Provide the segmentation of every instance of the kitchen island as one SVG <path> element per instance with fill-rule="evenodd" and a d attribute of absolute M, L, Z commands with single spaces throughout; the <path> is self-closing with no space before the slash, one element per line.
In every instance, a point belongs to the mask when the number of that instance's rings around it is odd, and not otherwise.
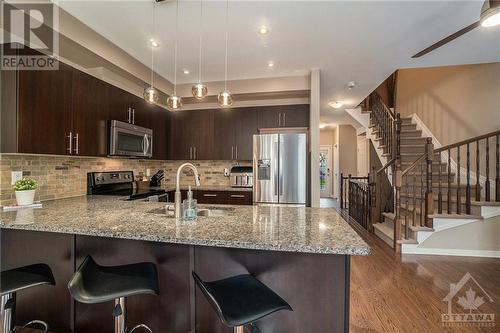
<path fill-rule="evenodd" d="M 113 327 L 111 314 L 112 304 L 87 305 L 73 302 L 66 288 L 67 281 L 86 255 L 91 254 L 99 264 L 116 265 L 141 261 L 152 261 L 159 267 L 160 296 L 138 296 L 129 298 L 128 319 L 130 323 L 145 322 L 156 332 L 230 332 L 221 324 L 205 299 L 195 287 L 190 273 L 193 269 L 206 281 L 243 273 L 252 273 L 290 303 L 294 312 L 280 312 L 256 322 L 261 332 L 348 332 L 349 288 L 349 255 L 368 255 L 369 248 L 350 226 L 334 210 L 284 206 L 213 206 L 219 216 L 200 217 L 195 221 L 180 221 L 165 214 L 165 204 L 136 201 L 125 201 L 117 197 L 97 196 L 86 196 L 45 202 L 43 208 L 1 213 L 2 269 L 44 261 L 52 267 L 57 283 L 56 287 L 40 287 L 19 294 L 17 321 L 21 322 L 34 315 L 49 322 L 54 332 L 111 332 Z"/>

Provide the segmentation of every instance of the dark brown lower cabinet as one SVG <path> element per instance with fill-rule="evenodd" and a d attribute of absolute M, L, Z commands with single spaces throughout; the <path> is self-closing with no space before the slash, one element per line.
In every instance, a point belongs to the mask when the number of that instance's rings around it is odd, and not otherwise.
<path fill-rule="evenodd" d="M 2 229 L 1 238 L 1 270 L 44 261 L 51 267 L 55 276 L 56 286 L 39 286 L 19 292 L 17 312 L 15 324 L 20 325 L 35 317 L 49 322 L 51 332 L 62 333 L 100 333 L 113 332 L 113 302 L 97 304 L 84 304 L 73 301 L 67 289 L 67 284 L 74 271 L 87 255 L 91 255 L 101 265 L 116 265 L 147 261 L 155 264 L 158 270 L 160 292 L 159 296 L 149 295 L 132 296 L 127 299 L 127 328 L 139 323 L 145 323 L 155 332 L 190 333 L 231 333 L 231 329 L 223 325 L 203 294 L 194 284 L 190 273 L 195 270 L 206 282 L 240 274 L 252 274 L 286 300 L 294 311 L 280 311 L 257 321 L 256 325 L 263 332 L 283 333 L 328 332 L 336 333 L 347 332 L 349 327 L 349 255 L 328 255 L 187 245 L 45 232 Z"/>
<path fill-rule="evenodd" d="M 253 191 L 217 191 L 197 190 L 193 190 L 193 198 L 197 199 L 197 203 L 202 204 L 218 204 L 241 205 L 253 205 Z M 175 191 L 168 191 L 168 197 L 170 202 L 174 202 Z M 187 190 L 181 190 L 181 196 L 182 200 L 187 198 Z"/>

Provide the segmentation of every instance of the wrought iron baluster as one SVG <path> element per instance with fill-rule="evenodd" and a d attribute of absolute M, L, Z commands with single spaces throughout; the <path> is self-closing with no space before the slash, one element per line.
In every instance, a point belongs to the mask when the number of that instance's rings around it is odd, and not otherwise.
<path fill-rule="evenodd" d="M 480 142 L 478 139 L 476 142 L 476 183 L 475 194 L 475 198 L 476 202 L 481 200 L 481 196 L 480 177 Z"/>
<path fill-rule="evenodd" d="M 495 197 L 495 201 L 500 201 L 500 134 L 496 134 L 496 170 L 495 189 L 496 194 Z"/>
<path fill-rule="evenodd" d="M 460 164 L 460 146 L 458 146 L 457 149 L 457 180 L 456 199 L 456 203 L 457 201 L 456 208 L 456 212 L 459 216 L 461 213 L 461 207 L 460 203 L 461 191 L 460 185 L 461 187 L 461 181 L 460 177 L 461 173 Z"/>
<path fill-rule="evenodd" d="M 443 210 L 442 204 L 443 206 L 442 197 L 442 170 L 443 169 L 439 168 L 438 173 L 438 213 L 441 214 L 442 214 Z M 438 157 L 438 160 L 441 164 L 441 161 L 442 155 L 440 150 Z"/>
<path fill-rule="evenodd" d="M 467 143 L 466 148 L 466 164 L 467 168 L 466 181 L 466 214 L 471 214 L 471 196 L 470 175 L 470 145 L 471 144 Z M 456 203 L 458 204 L 456 205 L 461 205 L 461 201 Z"/>
<path fill-rule="evenodd" d="M 489 154 L 489 138 L 486 138 L 486 170 L 485 193 L 485 199 L 486 201 L 490 201 L 490 184 L 489 173 L 490 169 Z"/>
<path fill-rule="evenodd" d="M 421 175 L 420 194 L 420 226 L 424 226 L 425 224 L 425 218 L 424 199 L 425 198 L 424 191 L 424 175 L 426 174 L 424 168 L 424 163 L 421 162 L 420 165 Z"/>
<path fill-rule="evenodd" d="M 451 170 L 451 150 L 452 149 L 448 148 L 448 160 L 447 164 L 448 168 L 447 183 L 448 188 L 447 189 L 447 213 L 450 214 L 452 213 L 452 204 L 451 199 L 452 195 L 451 190 L 451 183 L 452 179 Z"/>

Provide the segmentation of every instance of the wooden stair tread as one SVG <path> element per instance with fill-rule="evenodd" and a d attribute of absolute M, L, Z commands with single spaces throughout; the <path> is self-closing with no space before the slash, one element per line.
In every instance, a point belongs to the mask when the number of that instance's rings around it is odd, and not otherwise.
<path fill-rule="evenodd" d="M 475 215 L 461 214 L 447 214 L 443 213 L 441 214 L 433 214 L 428 216 L 431 218 L 446 218 L 465 219 L 483 219 L 482 216 Z"/>
<path fill-rule="evenodd" d="M 382 223 L 376 223 L 372 226 L 381 232 L 389 238 L 391 239 L 395 238 L 393 236 L 393 229 L 387 225 Z"/>
<path fill-rule="evenodd" d="M 402 240 L 397 240 L 396 243 L 399 244 L 417 244 L 419 243 L 415 240 L 411 239 L 400 239 Z"/>
<path fill-rule="evenodd" d="M 415 231 L 413 232 L 423 231 L 427 231 L 431 232 L 436 231 L 432 228 L 431 228 L 423 226 L 409 226 L 410 230 Z"/>

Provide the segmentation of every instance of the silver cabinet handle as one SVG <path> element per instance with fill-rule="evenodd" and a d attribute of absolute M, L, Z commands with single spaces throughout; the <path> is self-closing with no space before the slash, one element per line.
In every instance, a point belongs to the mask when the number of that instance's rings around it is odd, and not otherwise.
<path fill-rule="evenodd" d="M 195 145 L 194 150 L 194 159 L 197 159 L 197 148 Z"/>
<path fill-rule="evenodd" d="M 281 127 L 281 113 L 278 112 L 278 127 Z"/>
<path fill-rule="evenodd" d="M 189 151 L 190 157 L 188 158 L 193 159 L 192 148 L 191 146 L 189 149 Z"/>
<path fill-rule="evenodd" d="M 132 109 L 132 124 L 135 124 L 135 109 Z"/>
<path fill-rule="evenodd" d="M 68 150 L 69 154 L 72 154 L 73 152 L 73 147 L 72 149 L 73 145 L 72 144 L 73 138 L 71 130 L 69 133 L 70 134 L 65 137 L 69 139 L 69 148 L 67 148 L 67 152 Z"/>
<path fill-rule="evenodd" d="M 231 149 L 231 159 L 234 159 L 234 146 L 232 146 Z"/>
<path fill-rule="evenodd" d="M 283 127 L 286 127 L 286 113 L 283 113 Z"/>
<path fill-rule="evenodd" d="M 238 146 L 235 146 L 235 159 L 238 159 Z"/>
<path fill-rule="evenodd" d="M 78 156 L 79 152 L 79 133 L 76 133 L 75 138 L 75 147 L 74 151 L 76 155 L 77 154 Z"/>
<path fill-rule="evenodd" d="M 131 112 L 131 108 L 129 107 L 127 111 L 128 111 L 128 123 L 132 123 Z"/>
<path fill-rule="evenodd" d="M 235 198 L 245 198 L 245 195 L 239 195 L 233 194 L 231 195 L 230 196 L 230 197 Z"/>
<path fill-rule="evenodd" d="M 219 195 L 215 194 L 203 194 L 204 197 L 216 197 Z"/>

